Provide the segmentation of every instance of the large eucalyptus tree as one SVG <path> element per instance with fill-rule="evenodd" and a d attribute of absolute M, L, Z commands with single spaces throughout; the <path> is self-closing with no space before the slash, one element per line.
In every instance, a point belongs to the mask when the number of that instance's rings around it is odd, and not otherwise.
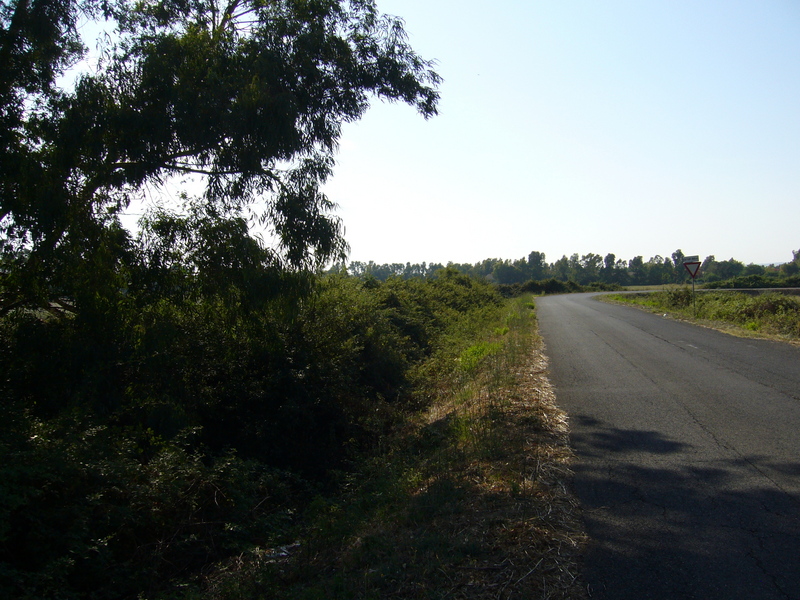
<path fill-rule="evenodd" d="M 257 203 L 261 220 L 279 242 L 272 258 L 292 267 L 311 267 L 345 252 L 341 225 L 320 187 L 331 173 L 343 123 L 362 117 L 372 96 L 408 103 L 426 117 L 436 114 L 439 76 L 408 44 L 401 19 L 380 14 L 372 0 L 3 0 L 0 10 L 0 160 L 0 240 L 2 247 L 2 312 L 21 305 L 48 304 L 74 287 L 80 265 L 113 271 L 124 261 L 127 238 L 116 216 L 147 189 L 189 175 L 203 183 L 200 205 L 206 217 L 237 220 Z M 91 31 L 93 24 L 103 25 L 97 59 L 81 70 L 87 52 L 80 32 Z M 77 65 L 79 74 L 72 85 L 59 85 L 66 70 Z"/>

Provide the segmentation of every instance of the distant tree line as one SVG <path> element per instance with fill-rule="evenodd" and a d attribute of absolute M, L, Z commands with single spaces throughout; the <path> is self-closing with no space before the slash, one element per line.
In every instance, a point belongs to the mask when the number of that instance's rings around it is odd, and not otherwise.
<path fill-rule="evenodd" d="M 446 267 L 440 263 L 404 263 L 377 264 L 372 261 L 366 263 L 357 261 L 346 264 L 341 263 L 336 265 L 333 270 L 338 271 L 345 270 L 351 275 L 363 278 L 374 278 L 380 281 L 385 281 L 393 277 L 405 279 L 423 278 L 427 279 L 435 276 L 437 272 Z M 469 274 L 462 270 L 457 269 L 464 274 Z"/>
<path fill-rule="evenodd" d="M 520 284 L 525 282 L 552 280 L 586 286 L 593 284 L 620 285 L 654 285 L 687 283 L 691 279 L 683 264 L 686 256 L 679 248 L 669 256 L 656 255 L 646 260 L 640 255 L 627 260 L 619 259 L 612 252 L 602 256 L 594 253 L 565 255 L 553 262 L 547 262 L 545 253 L 533 250 L 528 256 L 516 260 L 489 258 L 474 264 L 449 262 L 446 266 L 439 263 L 409 263 L 377 264 L 371 261 L 366 263 L 356 261 L 346 264 L 337 264 L 333 270 L 345 270 L 351 275 L 385 281 L 393 276 L 404 279 L 433 277 L 438 270 L 446 267 L 467 275 L 502 285 Z M 746 264 L 733 258 L 718 261 L 714 255 L 707 256 L 702 262 L 697 281 L 710 284 L 736 279 L 748 278 L 751 285 L 742 287 L 761 287 L 771 284 L 779 285 L 793 276 L 800 276 L 800 250 L 793 252 L 793 260 L 777 265 Z"/>

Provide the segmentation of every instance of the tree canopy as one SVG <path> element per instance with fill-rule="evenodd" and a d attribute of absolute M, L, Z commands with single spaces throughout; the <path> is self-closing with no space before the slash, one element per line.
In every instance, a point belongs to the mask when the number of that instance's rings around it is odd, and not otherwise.
<path fill-rule="evenodd" d="M 411 104 L 426 118 L 436 114 L 439 75 L 409 46 L 401 19 L 379 13 L 373 0 L 4 0 L 0 12 L 0 124 L 2 171 L 0 178 L 0 237 L 3 249 L 2 310 L 25 304 L 40 304 L 68 291 L 76 266 L 100 259 L 111 270 L 117 269 L 121 255 L 108 249 L 126 245 L 117 217 L 129 204 L 165 182 L 191 176 L 202 184 L 202 194 L 191 204 L 209 218 L 257 221 L 278 241 L 270 260 L 293 268 L 317 265 L 346 252 L 341 226 L 320 186 L 331 173 L 342 125 L 362 116 L 372 96 Z M 106 33 L 96 42 L 101 53 L 95 67 L 81 69 L 73 87 L 59 87 L 60 78 L 88 55 L 78 27 L 86 22 L 105 23 Z"/>

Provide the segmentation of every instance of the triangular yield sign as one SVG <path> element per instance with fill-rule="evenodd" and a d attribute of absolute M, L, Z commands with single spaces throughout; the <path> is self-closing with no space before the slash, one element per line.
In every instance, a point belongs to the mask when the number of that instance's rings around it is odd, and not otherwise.
<path fill-rule="evenodd" d="M 683 265 L 686 269 L 692 278 L 693 280 L 697 276 L 699 269 L 701 265 L 701 262 L 684 262 Z"/>

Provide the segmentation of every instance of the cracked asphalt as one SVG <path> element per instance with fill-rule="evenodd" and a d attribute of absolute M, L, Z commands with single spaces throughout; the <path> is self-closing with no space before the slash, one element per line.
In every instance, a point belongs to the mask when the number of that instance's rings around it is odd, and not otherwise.
<path fill-rule="evenodd" d="M 592 599 L 749 599 L 800 599 L 800 348 L 788 344 L 735 337 L 632 308 L 598 302 L 591 293 L 537 298 L 537 312 L 559 406 L 569 414 L 572 445 L 576 453 L 574 490 L 582 504 L 585 523 L 591 540 L 584 557 L 583 573 Z"/>

